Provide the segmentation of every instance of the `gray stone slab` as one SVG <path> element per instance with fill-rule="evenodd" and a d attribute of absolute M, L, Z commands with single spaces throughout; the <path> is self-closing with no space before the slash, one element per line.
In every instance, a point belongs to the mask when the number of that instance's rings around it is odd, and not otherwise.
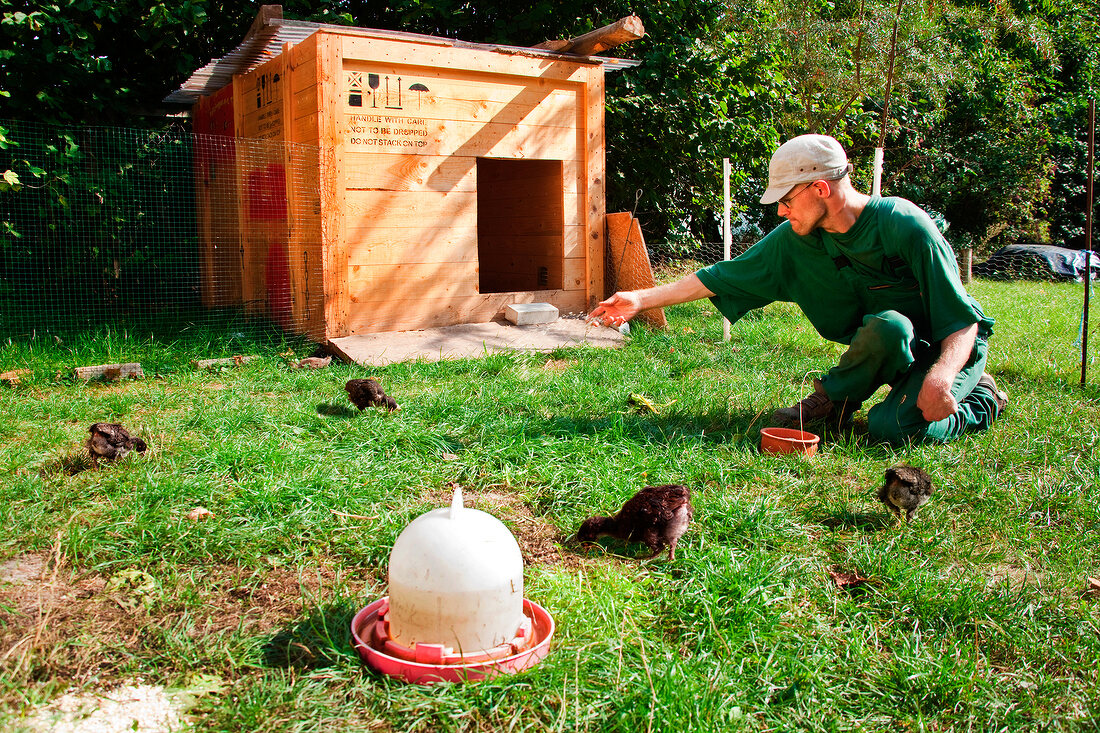
<path fill-rule="evenodd" d="M 551 323 L 519 326 L 503 321 L 459 325 L 414 331 L 378 333 L 332 339 L 330 343 L 344 359 L 366 366 L 383 366 L 387 364 L 416 360 L 435 361 L 445 359 L 474 358 L 501 351 L 544 352 L 567 346 L 620 347 L 625 339 L 617 329 L 587 323 L 583 318 L 561 318 Z"/>
<path fill-rule="evenodd" d="M 554 322 L 559 316 L 558 308 L 549 303 L 516 303 L 507 305 L 504 310 L 505 319 L 515 325 L 530 325 Z"/>

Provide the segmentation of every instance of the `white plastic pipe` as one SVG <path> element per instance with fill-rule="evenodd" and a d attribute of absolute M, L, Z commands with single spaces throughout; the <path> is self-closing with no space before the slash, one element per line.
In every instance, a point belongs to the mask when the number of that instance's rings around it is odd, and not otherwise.
<path fill-rule="evenodd" d="M 883 168 L 884 150 L 882 147 L 876 147 L 874 155 L 873 178 L 872 195 L 877 196 L 881 196 L 881 181 Z"/>
<path fill-rule="evenodd" d="M 723 258 L 726 260 L 730 259 L 731 251 L 731 233 L 730 216 L 731 212 L 730 189 L 730 183 L 731 167 L 729 158 L 723 158 L 723 197 L 724 203 L 723 226 Z M 730 338 L 730 322 L 723 317 L 723 339 L 728 342 Z"/>

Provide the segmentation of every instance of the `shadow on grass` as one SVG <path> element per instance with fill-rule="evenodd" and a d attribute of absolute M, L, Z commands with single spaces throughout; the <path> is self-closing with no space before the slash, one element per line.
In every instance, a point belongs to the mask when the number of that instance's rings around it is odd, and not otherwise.
<path fill-rule="evenodd" d="M 85 450 L 67 454 L 60 457 L 47 460 L 39 466 L 39 476 L 45 477 L 59 473 L 63 473 L 68 476 L 73 476 L 87 470 L 94 468 L 90 458 Z"/>
<path fill-rule="evenodd" d="M 352 601 L 347 601 L 316 607 L 305 617 L 276 632 L 263 647 L 263 663 L 269 667 L 302 670 L 313 670 L 331 667 L 345 661 L 350 657 L 357 657 L 351 637 L 351 622 L 358 610 Z"/>
<path fill-rule="evenodd" d="M 329 403 L 322 403 L 316 406 L 318 414 L 329 417 L 352 418 L 356 417 L 360 412 L 345 405 L 341 405 Z"/>
<path fill-rule="evenodd" d="M 810 518 L 831 529 L 838 530 L 856 530 L 869 533 L 883 530 L 893 525 L 895 521 L 887 515 L 878 513 L 874 514 L 862 512 L 853 512 L 846 510 L 842 510 L 815 517 Z"/>
<path fill-rule="evenodd" d="M 604 417 L 556 416 L 528 422 L 524 431 L 528 436 L 595 435 L 604 436 L 618 434 L 625 438 L 639 442 L 672 443 L 688 436 L 717 444 L 732 444 L 743 443 L 745 447 L 759 450 L 761 428 L 768 426 L 769 421 L 758 412 L 728 410 L 705 413 L 675 412 L 608 415 Z M 834 426 L 808 426 L 808 430 L 821 436 L 823 446 L 830 445 L 857 452 L 873 459 L 889 460 L 894 452 L 888 444 L 872 440 L 867 433 L 866 422 L 854 421 L 840 429 Z"/>

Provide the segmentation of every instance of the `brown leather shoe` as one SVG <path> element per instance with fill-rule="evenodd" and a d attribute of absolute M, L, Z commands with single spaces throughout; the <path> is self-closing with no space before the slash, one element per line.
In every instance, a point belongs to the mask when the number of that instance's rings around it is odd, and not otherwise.
<path fill-rule="evenodd" d="M 796 428 L 817 423 L 832 422 L 839 426 L 847 422 L 860 407 L 861 403 L 852 403 L 846 400 L 838 406 L 826 394 L 820 379 L 814 378 L 814 392 L 793 406 L 776 409 L 769 420 L 774 427 Z"/>
<path fill-rule="evenodd" d="M 992 393 L 995 400 L 998 406 L 998 414 L 1004 410 L 1008 403 L 1008 396 L 1006 392 L 999 389 L 993 377 L 987 373 L 983 373 L 979 379 L 977 385 L 985 388 Z"/>

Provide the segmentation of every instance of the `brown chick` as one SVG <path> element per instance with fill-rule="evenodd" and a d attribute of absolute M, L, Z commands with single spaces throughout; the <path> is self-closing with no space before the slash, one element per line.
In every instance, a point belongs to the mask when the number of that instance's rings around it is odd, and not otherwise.
<path fill-rule="evenodd" d="M 351 379 L 344 385 L 351 401 L 360 411 L 367 407 L 385 404 L 386 395 L 383 389 L 374 379 Z"/>
<path fill-rule="evenodd" d="M 610 536 L 624 541 L 644 542 L 653 553 L 641 559 L 646 560 L 656 557 L 665 546 L 669 547 L 668 560 L 673 560 L 677 542 L 688 528 L 693 512 L 690 500 L 690 492 L 684 485 L 662 485 L 645 487 L 625 503 L 614 517 L 597 516 L 584 520 L 575 538 L 580 541 L 591 541 L 603 536 Z"/>
<path fill-rule="evenodd" d="M 914 519 L 920 506 L 927 502 L 934 490 L 930 476 L 920 468 L 903 465 L 886 468 L 884 485 L 879 490 L 878 497 L 889 509 L 900 517 L 904 510 L 906 522 Z"/>
<path fill-rule="evenodd" d="M 383 399 L 383 403 L 387 408 L 387 410 L 391 412 L 396 411 L 400 409 L 395 399 L 391 396 L 386 395 Z"/>
<path fill-rule="evenodd" d="M 302 359 L 295 364 L 296 368 L 320 369 L 326 367 L 331 363 L 332 358 L 331 355 L 323 358 L 317 357 L 307 357 Z"/>
<path fill-rule="evenodd" d="M 142 454 L 147 450 L 147 444 L 140 438 L 132 437 L 129 433 L 121 424 L 113 423 L 94 423 L 89 428 L 90 436 L 86 444 L 94 466 L 98 466 L 98 458 L 104 458 L 111 460 L 123 457 L 133 449 Z"/>

